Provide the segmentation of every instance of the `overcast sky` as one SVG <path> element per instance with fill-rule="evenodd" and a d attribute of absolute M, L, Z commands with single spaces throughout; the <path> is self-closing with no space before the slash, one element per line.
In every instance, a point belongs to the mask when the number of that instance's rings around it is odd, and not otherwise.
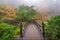
<path fill-rule="evenodd" d="M 36 9 L 41 10 L 45 12 L 47 12 L 51 15 L 55 15 L 60 14 L 60 0 L 0 0 L 0 3 L 7 4 L 8 4 L 15 7 L 19 5 L 26 4 L 24 5 L 35 6 Z"/>

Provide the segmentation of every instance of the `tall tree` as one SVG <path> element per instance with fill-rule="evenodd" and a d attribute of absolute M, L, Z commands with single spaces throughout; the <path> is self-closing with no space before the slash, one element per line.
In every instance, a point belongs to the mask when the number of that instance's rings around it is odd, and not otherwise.
<path fill-rule="evenodd" d="M 16 8 L 17 16 L 17 20 L 19 20 L 21 24 L 20 27 L 20 32 L 22 38 L 22 22 L 27 21 L 31 21 L 33 16 L 36 15 L 36 10 L 33 9 L 33 7 L 26 6 L 22 5 L 24 6 L 18 6 L 20 7 Z"/>
<path fill-rule="evenodd" d="M 36 16 L 36 10 L 32 7 L 34 6 L 28 7 L 30 6 L 26 6 L 22 5 L 24 6 L 18 6 L 20 7 L 16 8 L 17 15 L 17 19 L 20 20 L 25 21 L 32 20 L 32 18 L 35 14 Z"/>

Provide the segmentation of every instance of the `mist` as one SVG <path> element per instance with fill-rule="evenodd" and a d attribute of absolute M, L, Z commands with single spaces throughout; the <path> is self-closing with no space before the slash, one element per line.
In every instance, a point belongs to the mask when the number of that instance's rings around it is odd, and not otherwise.
<path fill-rule="evenodd" d="M 56 15 L 60 15 L 60 0 L 35 0 L 37 1 L 33 0 L 34 1 L 30 0 L 29 1 L 27 0 L 0 0 L 0 4 L 4 4 L 11 5 L 11 6 L 16 7 L 20 5 L 24 5 L 33 6 L 36 8 L 34 9 L 40 10 L 47 13 L 52 16 Z"/>

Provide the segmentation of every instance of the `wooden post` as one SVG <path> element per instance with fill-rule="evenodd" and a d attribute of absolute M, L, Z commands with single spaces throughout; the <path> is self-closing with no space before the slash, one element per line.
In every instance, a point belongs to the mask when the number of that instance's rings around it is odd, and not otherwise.
<path fill-rule="evenodd" d="M 21 21 L 20 28 L 20 37 L 23 37 L 22 32 L 22 23 Z"/>
<path fill-rule="evenodd" d="M 45 37 L 44 26 L 44 21 L 42 21 L 43 31 L 43 37 Z"/>

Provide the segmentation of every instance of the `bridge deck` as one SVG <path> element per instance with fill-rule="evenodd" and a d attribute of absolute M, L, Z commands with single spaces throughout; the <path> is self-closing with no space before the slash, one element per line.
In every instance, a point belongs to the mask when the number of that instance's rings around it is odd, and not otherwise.
<path fill-rule="evenodd" d="M 23 38 L 18 37 L 17 39 L 20 40 L 43 40 L 42 34 L 41 34 L 35 24 L 32 23 L 28 25 L 24 34 Z"/>

